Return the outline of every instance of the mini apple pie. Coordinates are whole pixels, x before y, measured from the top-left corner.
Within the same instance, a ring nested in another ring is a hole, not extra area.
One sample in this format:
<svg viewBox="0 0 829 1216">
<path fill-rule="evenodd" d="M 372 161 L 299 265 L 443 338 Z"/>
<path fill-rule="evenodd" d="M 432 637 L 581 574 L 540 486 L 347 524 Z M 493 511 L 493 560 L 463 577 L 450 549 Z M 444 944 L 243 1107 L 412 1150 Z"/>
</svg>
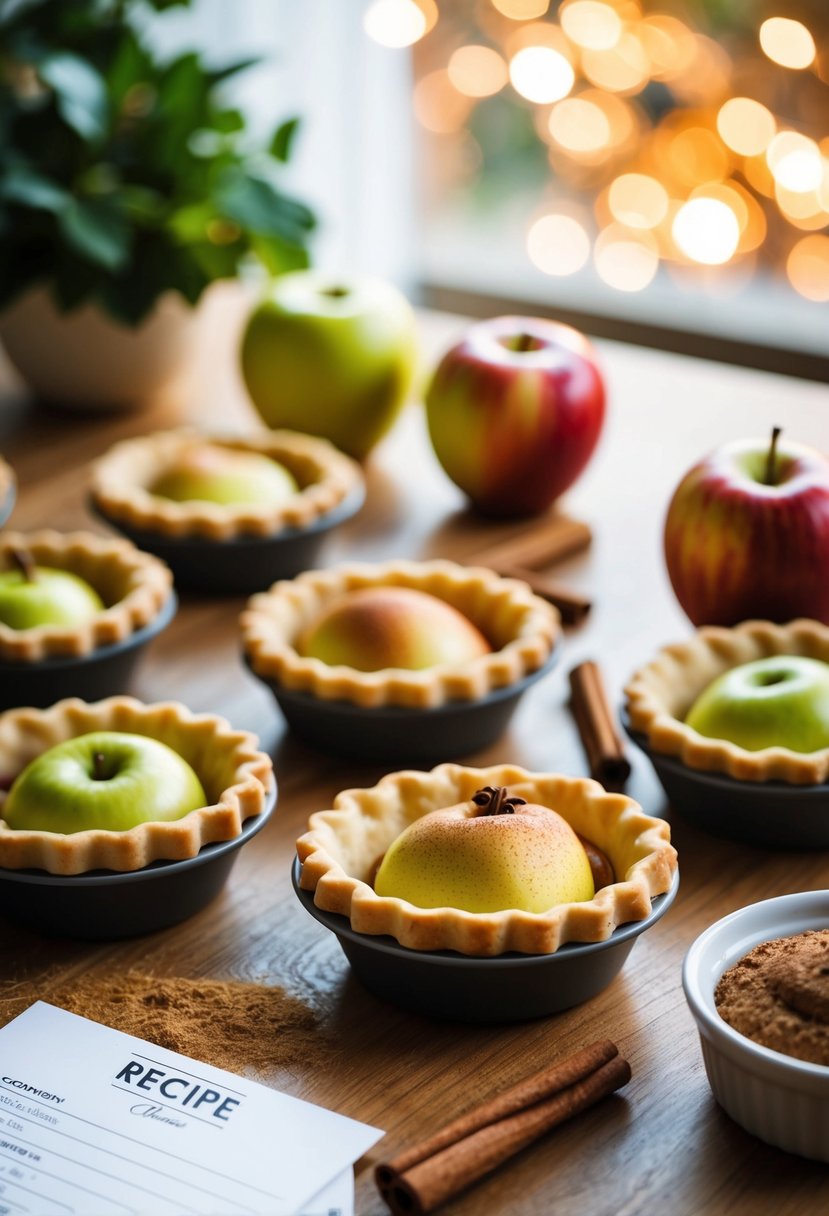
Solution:
<svg viewBox="0 0 829 1216">
<path fill-rule="evenodd" d="M 424 711 L 455 703 L 479 701 L 491 693 L 515 684 L 547 664 L 560 634 L 558 613 L 520 581 L 500 577 L 490 571 L 442 561 L 395 561 L 374 565 L 353 563 L 333 569 L 303 572 L 296 579 L 276 583 L 268 592 L 253 596 L 241 618 L 243 645 L 254 674 L 288 693 L 307 694 L 322 703 L 346 702 L 363 709 L 402 707 Z"/>
<path fill-rule="evenodd" d="M 446 763 L 428 772 L 410 770 L 389 774 L 371 789 L 350 789 L 338 795 L 332 808 L 311 815 L 308 830 L 297 842 L 302 889 L 313 892 L 317 907 L 347 917 L 355 932 L 390 936 L 408 948 L 431 951 L 447 949 L 474 956 L 492 956 L 511 951 L 550 954 L 567 942 L 599 942 L 608 939 L 619 925 L 648 918 L 653 898 L 670 890 L 678 866 L 667 822 L 647 816 L 636 802 L 624 795 L 607 793 L 596 781 L 531 772 L 508 764 L 479 770 Z M 547 871 L 558 855 L 562 868 L 585 865 L 572 850 L 601 855 L 608 872 L 594 882 L 588 875 L 565 875 L 566 902 L 539 905 L 532 896 L 524 908 L 521 886 L 537 877 L 541 841 L 552 833 L 550 859 L 543 858 L 542 870 Z M 423 841 L 404 859 L 396 856 L 391 886 L 399 882 L 403 866 L 408 866 L 405 898 L 392 894 L 383 869 L 408 832 L 426 828 L 429 820 L 435 824 L 424 850 Z M 460 907 L 434 897 L 457 877 Z M 508 894 L 483 888 L 504 885 L 509 870 Z M 477 837 L 472 865 L 469 837 Z M 469 911 L 470 903 L 497 910 Z M 454 867 L 462 871 L 455 877 L 447 873 Z M 497 825 L 491 815 L 505 816 Z"/>
<path fill-rule="evenodd" d="M 157 861 L 193 858 L 208 843 L 233 840 L 240 834 L 244 821 L 263 812 L 275 786 L 271 761 L 252 734 L 235 730 L 220 716 L 194 714 L 176 702 L 146 705 L 124 696 L 89 704 L 73 698 L 59 702 L 47 710 L 19 709 L 0 715 L 0 868 L 36 868 L 55 875 L 78 875 L 92 870 L 135 871 Z M 182 769 L 183 804 L 171 807 L 165 785 L 170 779 L 170 768 L 158 767 L 157 752 Z M 90 828 L 87 800 L 100 826 Z M 103 824 L 133 823 L 126 830 Z M 44 813 L 53 830 L 43 830 Z"/>
<path fill-rule="evenodd" d="M 94 464 L 91 493 L 95 506 L 107 520 L 129 532 L 156 534 L 169 539 L 199 538 L 212 541 L 269 537 L 288 529 L 309 528 L 344 504 L 347 499 L 362 495 L 363 479 L 358 465 L 323 439 L 288 431 L 273 431 L 245 438 L 204 435 L 190 429 L 157 433 L 120 442 Z"/>
<path fill-rule="evenodd" d="M 627 711 L 632 729 L 645 736 L 652 752 L 677 759 L 690 769 L 722 774 L 744 782 L 784 782 L 793 785 L 817 785 L 829 779 L 829 627 L 808 619 L 781 625 L 751 620 L 733 628 L 701 627 L 689 641 L 667 646 L 633 676 L 626 687 Z"/>
<path fill-rule="evenodd" d="M 5 532 L 0 536 L 0 663 L 34 664 L 44 660 L 87 657 L 101 649 L 123 643 L 156 620 L 170 603 L 172 592 L 172 573 L 159 559 L 138 550 L 126 540 L 106 539 L 87 532 L 64 533 L 41 531 L 29 534 Z"/>
</svg>

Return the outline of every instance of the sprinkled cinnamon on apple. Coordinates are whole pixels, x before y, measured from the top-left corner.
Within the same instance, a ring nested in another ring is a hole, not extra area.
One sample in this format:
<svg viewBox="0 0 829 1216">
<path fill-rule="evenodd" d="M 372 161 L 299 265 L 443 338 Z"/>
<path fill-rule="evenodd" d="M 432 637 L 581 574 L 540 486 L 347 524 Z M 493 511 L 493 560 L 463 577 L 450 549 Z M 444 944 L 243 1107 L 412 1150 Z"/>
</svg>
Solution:
<svg viewBox="0 0 829 1216">
<path fill-rule="evenodd" d="M 492 787 L 488 786 L 476 792 L 470 800 L 481 809 L 478 814 L 485 815 L 512 814 L 517 806 L 526 805 L 526 800 L 517 796 L 507 797 L 507 787 Z"/>
<path fill-rule="evenodd" d="M 772 435 L 766 461 L 764 476 L 764 484 L 769 485 L 778 485 L 777 468 L 777 443 L 782 430 L 778 425 L 772 428 Z"/>
<path fill-rule="evenodd" d="M 30 553 L 26 550 L 18 548 L 13 548 L 10 552 L 11 559 L 18 568 L 26 582 L 31 583 L 37 582 L 37 569 L 36 564 Z"/>
</svg>

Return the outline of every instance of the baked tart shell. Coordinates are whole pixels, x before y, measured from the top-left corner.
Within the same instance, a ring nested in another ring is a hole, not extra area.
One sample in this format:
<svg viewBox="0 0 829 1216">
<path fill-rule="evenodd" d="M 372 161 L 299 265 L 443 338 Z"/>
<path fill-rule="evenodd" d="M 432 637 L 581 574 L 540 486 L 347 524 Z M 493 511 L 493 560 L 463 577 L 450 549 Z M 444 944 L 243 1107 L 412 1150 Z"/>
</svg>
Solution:
<svg viewBox="0 0 829 1216">
<path fill-rule="evenodd" d="M 0 536 L 0 569 L 8 569 L 13 565 L 12 553 L 22 549 L 39 565 L 68 571 L 84 579 L 98 592 L 106 607 L 83 625 L 72 627 L 38 626 L 32 629 L 16 630 L 0 623 L 0 661 L 33 662 L 51 658 L 88 656 L 100 648 L 122 642 L 156 618 L 173 593 L 173 579 L 169 568 L 157 558 L 142 552 L 126 540 L 103 538 L 92 533 L 78 532 L 63 534 L 48 529 L 32 533 L 3 532 Z"/>
<path fill-rule="evenodd" d="M 738 780 L 750 782 L 780 781 L 798 785 L 819 784 L 829 780 L 829 747 L 813 753 L 799 753 L 780 746 L 751 752 L 729 741 L 709 738 L 690 728 L 684 720 L 699 694 L 724 672 L 753 661 L 778 655 L 800 655 L 829 663 L 829 627 L 814 621 L 802 619 L 783 625 L 762 621 L 749 621 L 732 628 L 708 626 L 699 629 L 690 640 L 664 647 L 650 662 L 635 673 L 624 690 L 631 728 L 645 735 L 653 751 L 677 758 L 691 769 L 725 774 Z"/>
<path fill-rule="evenodd" d="M 302 889 L 313 892 L 317 907 L 347 917 L 356 932 L 394 937 L 401 945 L 418 950 L 453 950 L 468 956 L 494 956 L 513 951 L 534 954 L 550 954 L 566 943 L 606 941 L 619 925 L 645 919 L 651 912 L 651 898 L 669 891 L 677 866 L 676 852 L 670 842 L 670 827 L 665 821 L 647 816 L 636 802 L 622 794 L 609 794 L 596 781 L 532 772 L 509 764 L 480 769 L 446 763 L 428 772 L 409 770 L 387 775 L 374 788 L 345 790 L 336 797 L 332 808 L 312 814 L 308 830 L 297 842 Z M 377 896 L 371 883 L 380 858 L 404 829 L 427 812 L 468 800 L 476 791 L 487 785 L 507 787 L 508 793 L 556 810 L 580 834 L 606 852 L 618 880 L 598 891 L 591 901 L 563 904 L 541 914 L 512 910 L 481 914 L 449 908 L 421 909 L 401 899 Z"/>
<path fill-rule="evenodd" d="M 323 701 L 345 701 L 364 708 L 388 706 L 429 709 L 454 701 L 476 701 L 493 691 L 513 684 L 546 664 L 561 634 L 558 612 L 534 594 L 522 581 L 500 577 L 485 568 L 467 567 L 447 561 L 416 562 L 394 561 L 372 565 L 355 563 L 327 570 L 304 572 L 294 579 L 277 582 L 270 590 L 252 597 L 240 619 L 244 650 L 254 672 L 264 680 L 274 682 L 288 690 L 308 694 Z M 330 666 L 317 659 L 300 655 L 294 645 L 303 628 L 328 604 L 350 590 L 383 586 L 409 587 L 425 592 L 452 604 L 485 634 L 493 651 L 465 663 L 441 665 L 415 671 L 393 668 L 364 672 L 345 666 Z"/>
<path fill-rule="evenodd" d="M 182 429 L 157 433 L 119 442 L 93 466 L 91 491 L 94 503 L 103 516 L 132 531 L 155 533 L 172 539 L 197 538 L 221 542 L 246 537 L 271 537 L 287 529 L 302 529 L 317 523 L 363 486 L 363 477 L 358 464 L 324 439 L 286 430 L 245 437 L 223 436 Z M 261 454 L 279 462 L 295 476 L 301 491 L 281 504 L 227 505 L 199 501 L 173 502 L 152 493 L 151 486 L 175 458 L 187 448 L 207 444 Z"/>
<path fill-rule="evenodd" d="M 271 759 L 259 749 L 255 735 L 233 729 L 226 720 L 216 715 L 194 714 L 176 701 L 148 705 L 128 697 L 116 697 L 90 704 L 73 698 L 58 703 L 47 710 L 19 709 L 0 715 L 0 867 L 9 869 L 34 868 L 56 875 L 74 875 L 101 869 L 123 872 L 141 869 L 155 861 L 193 858 L 204 845 L 237 837 L 245 820 L 262 812 L 274 783 Z M 38 755 L 69 739 L 95 731 L 125 732 L 150 736 L 168 745 L 192 765 L 212 803 L 171 822 L 146 822 L 126 831 L 87 830 L 69 834 L 13 829 L 2 819 L 3 804 L 14 778 Z"/>
</svg>

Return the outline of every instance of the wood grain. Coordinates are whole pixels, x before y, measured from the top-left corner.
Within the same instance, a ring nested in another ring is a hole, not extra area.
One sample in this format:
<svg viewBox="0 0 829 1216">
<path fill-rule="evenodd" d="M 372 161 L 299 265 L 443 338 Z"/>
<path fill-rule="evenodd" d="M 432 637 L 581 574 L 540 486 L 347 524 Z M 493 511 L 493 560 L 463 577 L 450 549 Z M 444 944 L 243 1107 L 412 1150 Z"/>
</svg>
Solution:
<svg viewBox="0 0 829 1216">
<path fill-rule="evenodd" d="M 283 985 L 315 1009 L 334 1052 L 334 1067 L 303 1059 L 267 1078 L 276 1086 L 386 1129 L 386 1137 L 357 1167 L 357 1212 L 364 1216 L 386 1212 L 371 1178 L 374 1162 L 389 1158 L 496 1090 L 599 1037 L 614 1038 L 634 1071 L 629 1087 L 539 1143 L 450 1206 L 455 1216 L 632 1215 L 641 1213 L 807 1216 L 829 1205 L 829 1170 L 768 1148 L 738 1129 L 714 1103 L 705 1078 L 696 1034 L 680 988 L 681 958 L 695 936 L 715 919 L 755 899 L 829 885 L 827 855 L 767 853 L 707 837 L 668 812 L 654 776 L 636 753 L 628 790 L 649 812 L 669 815 L 680 859 L 681 889 L 672 911 L 639 941 L 618 980 L 589 1004 L 552 1018 L 510 1026 L 478 1027 L 432 1022 L 378 1002 L 354 981 L 334 939 L 299 907 L 288 880 L 293 846 L 311 811 L 328 806 L 338 789 L 375 782 L 382 767 L 342 763 L 313 752 L 288 734 L 273 701 L 239 663 L 236 625 L 241 599 L 184 599 L 177 621 L 150 649 L 132 691 L 145 700 L 179 697 L 196 710 L 220 711 L 241 727 L 254 730 L 274 756 L 280 787 L 280 804 L 269 826 L 243 851 L 226 890 L 208 909 L 183 925 L 146 938 L 101 945 L 49 940 L 6 925 L 0 943 L 0 980 L 23 984 L 33 1000 L 76 973 L 138 967 L 167 975 L 269 980 Z M 794 440 L 826 447 L 829 400 L 823 386 L 601 342 L 611 394 L 608 424 L 598 454 L 564 508 L 592 528 L 592 548 L 556 567 L 554 578 L 595 603 L 582 627 L 568 632 L 560 666 L 527 694 L 506 737 L 469 761 L 484 764 L 506 761 L 582 776 L 586 762 L 567 705 L 566 671 L 587 656 L 599 659 L 615 703 L 626 677 L 662 643 L 687 636 L 689 627 L 671 595 L 661 554 L 661 527 L 670 493 L 687 466 L 715 444 L 783 426 Z M 200 393 L 188 403 L 159 402 L 142 414 L 105 420 L 61 417 L 33 406 L 7 369 L 0 370 L 0 450 L 17 470 L 20 489 L 12 526 L 104 529 L 86 510 L 87 463 L 118 438 L 181 422 L 245 429 L 257 425 L 237 380 L 234 350 L 240 305 L 217 295 L 207 309 Z M 516 528 L 475 518 L 432 457 L 420 408 L 413 402 L 368 464 L 368 506 L 330 541 L 324 559 L 447 556 L 463 560 L 508 538 Z M 421 315 L 424 370 L 465 326 L 462 317 Z"/>
</svg>

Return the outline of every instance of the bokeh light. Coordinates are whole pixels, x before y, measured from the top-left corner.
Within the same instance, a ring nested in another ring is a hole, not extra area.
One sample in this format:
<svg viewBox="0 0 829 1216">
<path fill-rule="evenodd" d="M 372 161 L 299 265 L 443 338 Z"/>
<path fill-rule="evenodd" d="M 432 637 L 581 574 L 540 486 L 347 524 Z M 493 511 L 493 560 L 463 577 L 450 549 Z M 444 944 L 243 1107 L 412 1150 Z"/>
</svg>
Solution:
<svg viewBox="0 0 829 1216">
<path fill-rule="evenodd" d="M 829 236 L 822 234 L 814 234 L 800 239 L 791 250 L 787 258 L 786 269 L 789 280 L 796 291 L 807 299 L 820 303 L 829 302 Z"/>
<path fill-rule="evenodd" d="M 616 220 L 630 228 L 643 229 L 651 229 L 657 227 L 668 213 L 669 197 L 663 185 L 657 179 L 641 174 L 628 173 L 619 176 L 611 184 L 608 196 L 609 209 Z"/>
<path fill-rule="evenodd" d="M 611 224 L 600 233 L 594 246 L 594 264 L 598 275 L 606 284 L 620 291 L 633 293 L 644 290 L 652 281 L 659 267 L 659 257 L 655 241 L 651 234 L 646 232 L 633 232 L 619 224 Z"/>
<path fill-rule="evenodd" d="M 368 36 L 381 45 L 390 48 L 399 49 L 413 45 L 431 29 L 437 20 L 438 12 L 435 0 L 373 0 L 363 15 L 363 27 Z"/>
<path fill-rule="evenodd" d="M 728 147 L 742 156 L 752 156 L 764 153 L 776 133 L 776 120 L 767 107 L 758 102 L 746 97 L 733 97 L 722 104 L 717 115 L 717 129 L 721 137 Z"/>
<path fill-rule="evenodd" d="M 759 40 L 762 49 L 769 59 L 780 65 L 791 69 L 800 70 L 807 68 L 813 63 L 816 53 L 815 42 L 809 29 L 799 21 L 783 17 L 773 17 L 763 21 L 759 31 Z"/>
<path fill-rule="evenodd" d="M 549 213 L 536 220 L 529 230 L 527 237 L 527 252 L 532 262 L 546 274 L 558 277 L 568 276 L 580 270 L 589 260 L 591 248 L 590 238 L 583 224 L 571 215 L 560 213 Z"/>
<path fill-rule="evenodd" d="M 581 48 L 600 51 L 612 49 L 618 43 L 624 28 L 620 15 L 614 8 L 600 0 L 570 0 L 560 10 L 559 17 L 563 30 L 570 40 Z"/>
<path fill-rule="evenodd" d="M 740 229 L 738 220 L 733 210 L 721 199 L 700 196 L 689 200 L 680 207 L 672 222 L 672 235 L 679 249 L 692 261 L 711 266 L 721 265 L 729 261 L 736 251 L 739 243 Z"/>
<path fill-rule="evenodd" d="M 585 76 L 595 85 L 615 93 L 634 93 L 640 91 L 648 82 L 650 64 L 642 43 L 634 33 L 626 30 L 612 48 L 606 51 L 584 50 L 582 54 L 582 66 Z"/>
<path fill-rule="evenodd" d="M 766 158 L 776 183 L 786 190 L 794 192 L 814 192 L 820 187 L 823 175 L 823 160 L 820 149 L 815 141 L 797 132 L 791 131 L 784 131 L 776 135 L 769 145 L 766 154 Z"/>
<path fill-rule="evenodd" d="M 472 104 L 471 99 L 456 90 L 449 77 L 449 73 L 444 69 L 438 69 L 422 77 L 417 83 L 414 90 L 413 103 L 415 115 L 423 127 L 436 134 L 447 135 L 459 131 L 467 120 Z"/>
<path fill-rule="evenodd" d="M 575 81 L 574 69 L 569 60 L 559 51 L 547 46 L 529 46 L 517 51 L 510 63 L 509 72 L 512 83 L 517 92 L 528 100 L 538 103 L 551 103 L 559 100 L 569 93 Z"/>
<path fill-rule="evenodd" d="M 559 146 L 575 154 L 596 152 L 607 147 L 611 141 L 612 133 L 610 120 L 604 109 L 594 101 L 580 97 L 563 99 L 553 107 L 548 120 L 549 133 Z"/>
<path fill-rule="evenodd" d="M 493 7 L 503 15 L 515 21 L 536 19 L 545 15 L 549 7 L 550 0 L 492 0 Z"/>
<path fill-rule="evenodd" d="M 451 82 L 457 90 L 471 97 L 479 98 L 495 95 L 508 81 L 508 71 L 505 61 L 494 49 L 480 45 L 466 45 L 453 52 L 448 65 L 448 74 Z"/>
</svg>

